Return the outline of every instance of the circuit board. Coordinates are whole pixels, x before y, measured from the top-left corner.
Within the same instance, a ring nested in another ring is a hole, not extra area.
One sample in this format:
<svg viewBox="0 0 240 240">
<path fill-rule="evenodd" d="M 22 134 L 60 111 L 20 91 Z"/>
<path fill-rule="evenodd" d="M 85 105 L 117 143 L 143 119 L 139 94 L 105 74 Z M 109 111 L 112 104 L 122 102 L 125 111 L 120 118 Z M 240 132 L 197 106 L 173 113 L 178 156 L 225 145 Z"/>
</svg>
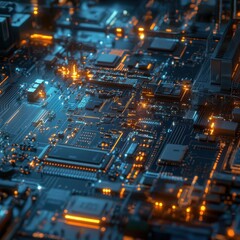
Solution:
<svg viewBox="0 0 240 240">
<path fill-rule="evenodd" d="M 240 30 L 238 15 L 227 15 L 216 24 L 209 20 L 218 17 L 218 1 L 26 1 L 0 1 L 0 161 L 0 239 L 52 239 L 56 240 L 93 239 L 240 239 L 240 140 L 239 136 L 240 108 L 240 72 L 239 68 Z"/>
</svg>

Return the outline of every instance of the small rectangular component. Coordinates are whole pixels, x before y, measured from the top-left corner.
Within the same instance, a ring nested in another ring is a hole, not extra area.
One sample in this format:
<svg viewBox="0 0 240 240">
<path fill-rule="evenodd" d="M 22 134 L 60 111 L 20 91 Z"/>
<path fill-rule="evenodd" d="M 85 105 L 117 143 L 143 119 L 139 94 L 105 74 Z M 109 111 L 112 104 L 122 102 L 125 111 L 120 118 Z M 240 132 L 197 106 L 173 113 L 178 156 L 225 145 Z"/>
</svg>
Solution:
<svg viewBox="0 0 240 240">
<path fill-rule="evenodd" d="M 72 223 L 70 222 L 75 222 L 93 224 L 100 224 L 102 220 L 102 218 L 108 218 L 111 216 L 108 216 L 112 209 L 113 205 L 114 204 L 110 201 L 102 199 L 97 199 L 89 197 L 79 196 L 72 196 L 69 201 L 64 212 L 64 217 L 67 222 L 68 220 L 70 225 Z"/>
<path fill-rule="evenodd" d="M 119 57 L 117 55 L 113 54 L 102 54 L 97 58 L 96 63 L 97 66 L 108 67 L 112 68 L 116 67 L 118 62 L 119 62 Z"/>
<path fill-rule="evenodd" d="M 235 136 L 236 132 L 237 132 L 238 124 L 239 123 L 229 121 L 225 121 L 221 119 L 217 119 L 215 122 L 214 133 L 218 135 L 228 135 Z"/>
<path fill-rule="evenodd" d="M 127 150 L 126 153 L 126 157 L 132 157 L 132 156 L 135 152 L 137 148 L 138 144 L 139 143 L 134 142 L 132 143 L 131 144 Z"/>
<path fill-rule="evenodd" d="M 184 145 L 174 144 L 167 144 L 164 149 L 158 160 L 160 162 L 158 163 L 164 162 L 172 164 L 172 163 L 174 164 L 178 163 L 177 164 L 181 163 L 188 149 L 188 146 Z"/>
<path fill-rule="evenodd" d="M 176 85 L 171 83 L 164 83 L 160 85 L 159 86 L 156 90 L 154 94 L 156 98 L 166 99 L 171 100 L 175 100 L 180 101 L 182 97 L 184 92 L 181 86 L 180 85 Z"/>
<path fill-rule="evenodd" d="M 172 52 L 176 48 L 177 42 L 175 39 L 163 38 L 154 38 L 149 47 L 149 50 L 160 51 L 167 51 Z"/>
</svg>

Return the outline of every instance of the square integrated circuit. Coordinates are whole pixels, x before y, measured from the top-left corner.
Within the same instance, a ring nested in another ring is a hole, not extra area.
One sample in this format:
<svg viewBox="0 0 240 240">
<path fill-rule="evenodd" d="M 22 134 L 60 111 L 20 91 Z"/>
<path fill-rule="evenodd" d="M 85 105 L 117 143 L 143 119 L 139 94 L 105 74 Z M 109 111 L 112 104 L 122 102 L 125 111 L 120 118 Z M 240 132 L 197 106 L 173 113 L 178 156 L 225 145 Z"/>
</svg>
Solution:
<svg viewBox="0 0 240 240">
<path fill-rule="evenodd" d="M 120 59 L 119 56 L 118 56 L 114 54 L 102 54 L 97 58 L 96 63 L 96 65 L 99 66 L 112 68 L 116 67 Z"/>
</svg>

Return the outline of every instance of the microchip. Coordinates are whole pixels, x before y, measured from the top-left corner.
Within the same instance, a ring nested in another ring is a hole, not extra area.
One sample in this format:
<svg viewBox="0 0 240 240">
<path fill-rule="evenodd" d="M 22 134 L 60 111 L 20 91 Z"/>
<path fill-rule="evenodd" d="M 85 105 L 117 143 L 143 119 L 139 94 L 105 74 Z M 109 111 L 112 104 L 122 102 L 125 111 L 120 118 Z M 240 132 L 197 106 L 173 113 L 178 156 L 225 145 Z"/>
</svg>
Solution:
<svg viewBox="0 0 240 240">
<path fill-rule="evenodd" d="M 103 101 L 101 100 L 92 99 L 87 103 L 85 108 L 87 109 L 85 110 L 91 110 L 92 111 L 96 108 L 98 108 L 102 105 Z"/>
<path fill-rule="evenodd" d="M 158 85 L 160 86 L 156 89 L 155 94 L 156 97 L 166 99 L 174 99 L 180 101 L 180 100 L 182 97 L 184 92 L 182 88 L 182 86 L 173 84 L 171 83 L 164 83 L 160 85 Z"/>
<path fill-rule="evenodd" d="M 238 126 L 238 123 L 229 121 L 222 120 L 220 119 L 216 119 L 215 124 L 215 134 L 224 135 L 230 135 L 234 136 L 236 134 Z"/>
<path fill-rule="evenodd" d="M 127 67 L 130 68 L 134 68 L 136 66 L 137 62 L 137 60 L 136 59 L 132 57 L 132 58 L 129 59 L 127 63 Z"/>
<path fill-rule="evenodd" d="M 167 144 L 164 149 L 158 160 L 160 162 L 164 162 L 172 164 L 181 163 L 188 149 L 188 146 L 184 145 L 174 144 Z"/>
<path fill-rule="evenodd" d="M 99 8 L 95 8 L 94 10 L 90 11 L 82 11 L 80 12 L 78 18 L 79 16 L 80 21 L 83 22 L 91 24 L 99 24 L 104 18 L 106 13 L 104 12 L 105 11 Z"/>
<path fill-rule="evenodd" d="M 51 150 L 50 151 L 46 160 L 46 163 L 55 164 L 59 165 L 60 164 L 64 165 L 65 166 L 75 166 L 93 168 L 104 168 L 104 167 L 108 162 L 110 160 L 110 156 L 105 151 L 92 149 L 88 149 L 71 146 L 65 145 L 57 145 Z"/>
<path fill-rule="evenodd" d="M 116 67 L 118 63 L 120 58 L 118 58 L 120 57 L 114 54 L 102 54 L 97 58 L 96 63 L 97 66 L 108 67 L 112 68 Z"/>
<path fill-rule="evenodd" d="M 70 195 L 70 191 L 61 189 L 54 188 L 50 190 L 52 191 L 48 191 L 48 192 L 46 196 L 46 208 L 50 210 L 57 209 L 63 205 L 68 199 Z"/>
<path fill-rule="evenodd" d="M 161 38 L 154 38 L 149 47 L 149 50 L 158 51 L 167 51 L 172 52 L 176 48 L 177 42 L 175 39 Z"/>
<path fill-rule="evenodd" d="M 92 223 L 97 224 L 101 222 L 102 217 L 109 218 L 109 213 L 110 215 L 113 208 L 113 202 L 109 200 L 99 199 L 94 198 L 90 197 L 78 196 L 72 196 L 69 201 L 65 209 L 66 209 L 65 214 L 65 219 L 68 220 L 72 220 L 82 222 Z"/>
<path fill-rule="evenodd" d="M 106 207 L 106 203 L 107 204 L 105 200 L 99 200 L 88 197 L 86 197 L 72 196 L 70 200 L 66 209 L 68 210 L 68 213 L 79 214 L 83 215 L 81 216 L 85 216 L 89 217 L 92 216 L 101 218 L 103 212 Z"/>
</svg>

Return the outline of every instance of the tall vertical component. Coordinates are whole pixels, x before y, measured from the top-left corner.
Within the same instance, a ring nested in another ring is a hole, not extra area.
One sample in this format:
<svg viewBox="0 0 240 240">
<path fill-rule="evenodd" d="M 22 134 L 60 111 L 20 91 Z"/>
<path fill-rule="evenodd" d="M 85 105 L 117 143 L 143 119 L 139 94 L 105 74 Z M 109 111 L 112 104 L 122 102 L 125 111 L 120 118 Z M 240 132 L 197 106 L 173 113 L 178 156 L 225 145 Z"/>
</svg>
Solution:
<svg viewBox="0 0 240 240">
<path fill-rule="evenodd" d="M 9 17 L 4 15 L 0 15 L 0 52 L 5 51 L 10 48 L 13 42 L 12 38 L 10 21 Z"/>
<path fill-rule="evenodd" d="M 221 23 L 227 23 L 229 20 L 234 19 L 240 19 L 240 0 L 215 0 L 216 2 L 216 6 L 217 14 L 216 12 L 217 20 L 217 21 L 220 27 Z"/>
<path fill-rule="evenodd" d="M 211 59 L 211 84 L 220 85 L 222 91 L 230 91 L 232 87 L 232 82 L 236 74 L 239 69 L 240 47 L 240 24 L 236 20 L 232 20 L 228 25 L 212 56 Z"/>
</svg>

